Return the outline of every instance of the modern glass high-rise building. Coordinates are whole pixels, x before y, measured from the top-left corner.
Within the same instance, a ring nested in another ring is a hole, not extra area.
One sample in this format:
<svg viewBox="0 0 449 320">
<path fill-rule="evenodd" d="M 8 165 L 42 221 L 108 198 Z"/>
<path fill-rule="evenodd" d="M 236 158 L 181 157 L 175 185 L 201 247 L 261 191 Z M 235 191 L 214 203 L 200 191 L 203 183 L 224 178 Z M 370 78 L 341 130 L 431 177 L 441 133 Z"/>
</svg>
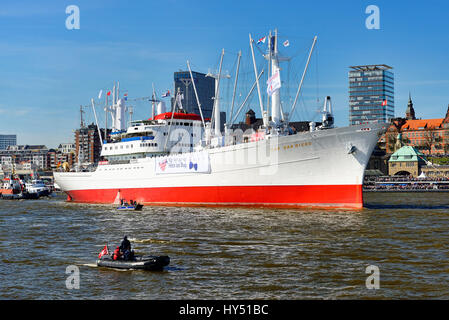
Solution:
<svg viewBox="0 0 449 320">
<path fill-rule="evenodd" d="M 390 70 L 393 68 L 385 64 L 381 65 L 351 66 L 349 73 L 349 121 L 350 125 L 355 125 L 370 122 L 389 122 L 391 118 L 394 118 L 394 75 Z"/>
<path fill-rule="evenodd" d="M 201 104 L 201 107 L 204 118 L 211 118 L 212 114 L 214 101 L 213 98 L 215 95 L 215 79 L 212 77 L 207 77 L 206 74 L 196 72 L 192 72 L 192 75 L 195 82 L 195 86 L 198 94 L 198 98 Z M 200 113 L 196 99 L 189 71 L 180 71 L 174 73 L 174 82 L 175 92 L 172 99 L 172 106 L 178 89 L 183 95 L 182 106 L 188 112 L 194 113 L 199 115 Z"/>
<path fill-rule="evenodd" d="M 5 149 L 9 146 L 13 146 L 17 144 L 17 135 L 13 134 L 9 135 L 4 135 L 0 134 L 0 150 L 4 150 Z"/>
</svg>

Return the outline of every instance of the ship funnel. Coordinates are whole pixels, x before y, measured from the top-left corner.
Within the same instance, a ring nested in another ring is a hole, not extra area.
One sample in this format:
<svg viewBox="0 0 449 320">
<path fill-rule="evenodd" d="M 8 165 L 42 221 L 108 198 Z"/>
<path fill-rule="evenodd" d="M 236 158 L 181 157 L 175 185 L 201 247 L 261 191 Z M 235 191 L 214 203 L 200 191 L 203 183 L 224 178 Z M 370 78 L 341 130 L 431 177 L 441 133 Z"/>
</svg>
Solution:
<svg viewBox="0 0 449 320">
<path fill-rule="evenodd" d="M 114 116 L 114 131 L 121 131 L 126 130 L 125 115 L 126 108 L 124 99 L 118 99 L 117 104 L 113 106 Z"/>
<path fill-rule="evenodd" d="M 166 106 L 164 101 L 160 101 L 157 103 L 157 107 L 156 114 L 158 115 L 166 112 Z"/>
</svg>

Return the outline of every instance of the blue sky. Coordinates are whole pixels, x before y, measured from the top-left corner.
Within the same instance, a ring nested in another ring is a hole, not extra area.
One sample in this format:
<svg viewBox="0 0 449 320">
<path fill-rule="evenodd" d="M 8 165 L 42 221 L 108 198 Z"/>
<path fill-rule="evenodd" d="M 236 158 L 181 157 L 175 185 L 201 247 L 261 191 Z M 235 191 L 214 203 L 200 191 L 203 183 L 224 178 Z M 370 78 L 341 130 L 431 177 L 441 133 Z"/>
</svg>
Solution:
<svg viewBox="0 0 449 320">
<path fill-rule="evenodd" d="M 233 76 L 237 51 L 243 52 L 239 97 L 241 101 L 246 94 L 246 89 L 254 79 L 249 58 L 248 33 L 258 39 L 277 27 L 281 39 L 288 39 L 291 46 L 282 49 L 285 55 L 295 57 L 289 65 L 284 66 L 283 79 L 293 88 L 298 84 L 313 37 L 318 35 L 318 42 L 306 78 L 300 103 L 295 114 L 295 120 L 319 120 L 317 110 L 326 94 L 332 97 L 337 126 L 348 126 L 348 72 L 351 65 L 374 64 L 387 64 L 393 67 L 395 78 L 395 116 L 403 116 L 410 91 L 418 118 L 440 118 L 445 115 L 449 101 L 449 4 L 445 1 L 335 1 L 172 1 L 1 1 L 0 10 L 0 134 L 17 134 L 19 144 L 43 144 L 55 148 L 59 143 L 73 141 L 74 131 L 79 125 L 79 105 L 90 105 L 90 99 L 98 96 L 99 89 L 111 89 L 114 81 L 119 81 L 123 94 L 126 90 L 131 99 L 150 95 L 153 82 L 158 94 L 173 87 L 173 72 L 186 68 L 186 60 L 190 60 L 194 71 L 204 72 L 218 68 L 220 49 L 225 48 L 224 68 Z M 365 26 L 366 15 L 365 10 L 368 5 L 377 5 L 380 10 L 380 30 L 368 30 Z M 80 30 L 68 30 L 64 24 L 68 16 L 65 12 L 68 5 L 77 5 L 80 10 Z M 149 103 L 134 101 L 134 119 L 147 118 L 149 114 Z M 232 80 L 222 85 L 224 101 L 229 97 Z M 249 103 L 256 113 L 260 113 L 255 95 Z M 89 107 L 86 116 L 92 123 L 93 115 Z M 259 69 L 264 66 L 260 54 L 257 60 Z M 100 122 L 105 118 L 98 107 Z M 289 96 L 294 95 L 295 89 L 290 89 Z M 285 103 L 290 108 L 287 97 Z"/>
</svg>

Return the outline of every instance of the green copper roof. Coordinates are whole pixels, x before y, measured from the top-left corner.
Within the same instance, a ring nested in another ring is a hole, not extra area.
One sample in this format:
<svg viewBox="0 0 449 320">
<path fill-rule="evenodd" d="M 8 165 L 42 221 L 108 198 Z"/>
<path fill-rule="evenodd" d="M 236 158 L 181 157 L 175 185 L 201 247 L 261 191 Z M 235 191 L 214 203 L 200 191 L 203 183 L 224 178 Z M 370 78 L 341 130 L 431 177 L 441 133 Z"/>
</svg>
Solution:
<svg viewBox="0 0 449 320">
<path fill-rule="evenodd" d="M 401 161 L 412 162 L 421 161 L 421 162 L 425 161 L 425 155 L 412 146 L 404 146 L 391 155 L 389 162 L 397 162 Z"/>
</svg>

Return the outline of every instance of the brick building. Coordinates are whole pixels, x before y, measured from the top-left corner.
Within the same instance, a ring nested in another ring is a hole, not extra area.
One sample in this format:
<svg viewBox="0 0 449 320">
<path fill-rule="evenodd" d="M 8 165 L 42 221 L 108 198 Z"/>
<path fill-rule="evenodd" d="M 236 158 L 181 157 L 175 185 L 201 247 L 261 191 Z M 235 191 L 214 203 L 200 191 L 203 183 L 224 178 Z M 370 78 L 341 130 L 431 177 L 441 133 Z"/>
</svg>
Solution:
<svg viewBox="0 0 449 320">
<path fill-rule="evenodd" d="M 57 149 L 50 149 L 47 154 L 47 168 L 52 169 L 58 168 L 60 166 L 65 162 L 67 162 L 71 168 L 75 164 L 76 160 L 75 153 L 76 152 L 74 143 L 64 143 L 59 145 Z"/>
<path fill-rule="evenodd" d="M 398 137 L 401 139 L 401 144 L 406 145 L 413 146 L 421 152 L 428 155 L 436 155 L 449 154 L 449 105 L 445 117 L 437 119 L 416 119 L 412 101 L 410 97 L 405 118 L 396 118 L 392 120 L 383 140 L 385 144 L 385 148 L 387 155 L 397 151 Z"/>
<path fill-rule="evenodd" d="M 75 131 L 75 158 L 77 163 L 78 159 L 81 163 L 87 163 L 92 164 L 96 163 L 100 160 L 101 148 L 101 143 L 98 131 L 97 126 L 92 123 L 86 127 L 83 127 Z M 101 132 L 102 137 L 100 138 L 104 140 L 104 129 Z"/>
</svg>

